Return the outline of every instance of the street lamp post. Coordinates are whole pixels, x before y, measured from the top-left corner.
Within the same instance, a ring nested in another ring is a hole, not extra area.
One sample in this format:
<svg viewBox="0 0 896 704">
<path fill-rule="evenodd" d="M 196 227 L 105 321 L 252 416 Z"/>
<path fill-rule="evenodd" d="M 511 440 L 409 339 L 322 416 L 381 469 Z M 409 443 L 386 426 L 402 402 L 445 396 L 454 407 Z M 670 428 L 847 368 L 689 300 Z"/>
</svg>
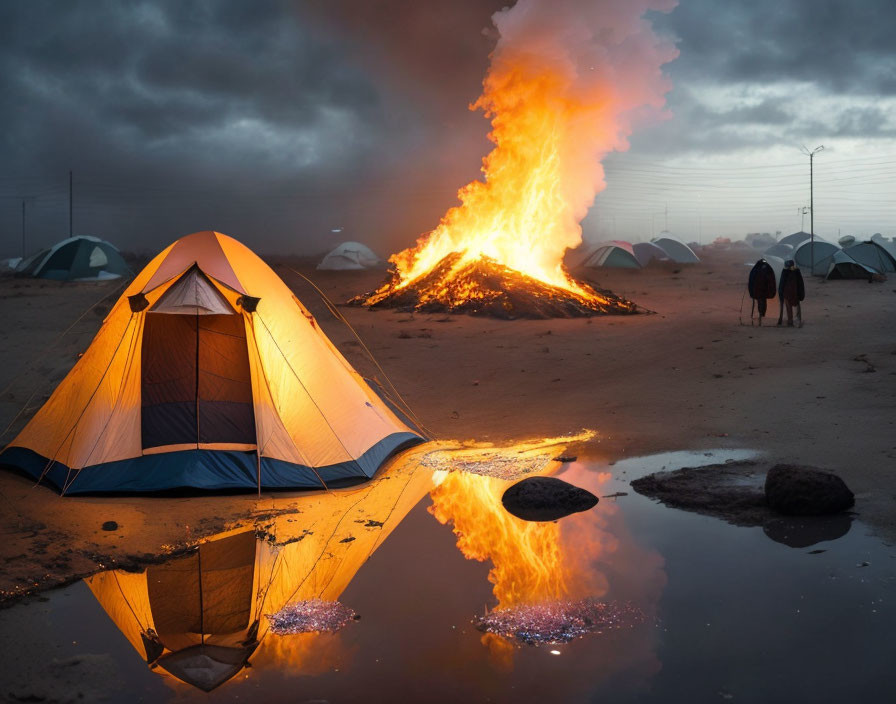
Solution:
<svg viewBox="0 0 896 704">
<path fill-rule="evenodd" d="M 811 273 L 815 274 L 814 243 L 814 173 L 813 171 L 815 154 L 823 150 L 825 146 L 821 145 L 812 150 L 808 150 L 804 145 L 801 151 L 810 158 L 810 204 L 809 208 L 810 218 L 810 247 Z"/>
</svg>

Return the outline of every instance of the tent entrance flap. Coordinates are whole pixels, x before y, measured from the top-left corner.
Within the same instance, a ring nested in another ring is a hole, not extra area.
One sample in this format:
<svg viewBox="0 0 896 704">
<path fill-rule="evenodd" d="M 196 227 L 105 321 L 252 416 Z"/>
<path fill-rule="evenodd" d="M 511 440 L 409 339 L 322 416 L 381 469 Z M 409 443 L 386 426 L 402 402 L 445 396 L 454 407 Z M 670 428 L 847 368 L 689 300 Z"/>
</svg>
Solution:
<svg viewBox="0 0 896 704">
<path fill-rule="evenodd" d="M 255 444 L 255 424 L 247 343 L 243 318 L 239 315 L 176 315 L 150 312 L 146 314 L 142 346 L 142 380 L 141 423 L 143 449 L 177 444 L 228 443 Z"/>
</svg>

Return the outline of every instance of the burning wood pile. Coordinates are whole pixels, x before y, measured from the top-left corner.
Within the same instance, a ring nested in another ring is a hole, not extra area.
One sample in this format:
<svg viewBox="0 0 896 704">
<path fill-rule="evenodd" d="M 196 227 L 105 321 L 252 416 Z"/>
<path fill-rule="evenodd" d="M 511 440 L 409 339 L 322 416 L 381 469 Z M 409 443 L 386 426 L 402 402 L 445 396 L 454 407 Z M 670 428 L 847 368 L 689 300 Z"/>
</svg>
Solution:
<svg viewBox="0 0 896 704">
<path fill-rule="evenodd" d="M 635 123 L 659 113 L 670 85 L 659 68 L 677 55 L 674 45 L 654 34 L 642 15 L 652 10 L 670 10 L 673 0 L 633 0 L 623 3 L 581 3 L 570 0 L 554 0 L 542 3 L 523 1 L 492 16 L 498 35 L 480 97 L 470 106 L 491 120 L 490 140 L 495 146 L 482 162 L 482 179 L 472 181 L 458 191 L 459 205 L 448 210 L 437 226 L 414 245 L 389 257 L 395 268 L 392 280 L 354 302 L 373 307 L 395 307 L 426 312 L 455 312 L 511 318 L 574 317 L 638 312 L 634 303 L 571 279 L 563 266 L 564 253 L 582 243 L 581 223 L 605 184 L 601 160 L 611 151 L 625 151 Z"/>
<path fill-rule="evenodd" d="M 431 269 L 407 285 L 402 286 L 401 278 L 397 273 L 377 290 L 354 298 L 352 302 L 374 308 L 394 308 L 425 313 L 461 313 L 490 316 L 504 319 L 525 318 L 560 318 L 583 317 L 607 314 L 629 314 L 639 312 L 635 304 L 608 291 L 599 291 L 579 282 L 575 291 L 545 282 L 504 265 L 486 256 L 466 263 L 461 262 L 462 254 L 454 253 L 446 256 Z"/>
</svg>

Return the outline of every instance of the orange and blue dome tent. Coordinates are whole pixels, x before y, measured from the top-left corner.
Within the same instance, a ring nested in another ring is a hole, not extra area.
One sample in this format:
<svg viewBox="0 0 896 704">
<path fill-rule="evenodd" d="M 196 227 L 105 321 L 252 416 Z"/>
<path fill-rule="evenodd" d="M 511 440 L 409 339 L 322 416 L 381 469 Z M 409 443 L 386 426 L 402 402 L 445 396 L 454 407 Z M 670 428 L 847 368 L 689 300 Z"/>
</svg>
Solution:
<svg viewBox="0 0 896 704">
<path fill-rule="evenodd" d="M 89 348 L 29 423 L 0 454 L 0 464 L 15 467 L 65 494 L 154 492 L 182 488 L 207 490 L 297 488 L 347 485 L 370 478 L 390 455 L 423 439 L 420 433 L 348 363 L 284 282 L 250 249 L 222 233 L 206 231 L 188 235 L 166 248 L 138 274 L 112 308 Z"/>
</svg>

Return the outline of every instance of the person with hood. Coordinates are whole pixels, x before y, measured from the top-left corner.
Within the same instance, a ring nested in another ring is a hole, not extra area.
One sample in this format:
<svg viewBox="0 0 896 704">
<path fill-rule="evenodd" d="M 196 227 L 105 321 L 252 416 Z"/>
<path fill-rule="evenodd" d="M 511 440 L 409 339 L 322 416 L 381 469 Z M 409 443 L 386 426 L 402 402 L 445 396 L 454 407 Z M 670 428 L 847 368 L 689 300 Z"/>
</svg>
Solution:
<svg viewBox="0 0 896 704">
<path fill-rule="evenodd" d="M 774 270 L 766 260 L 763 258 L 758 260 L 750 272 L 748 282 L 748 291 L 753 301 L 754 306 L 758 308 L 760 327 L 767 310 L 767 300 L 775 297 L 776 281 Z"/>
<path fill-rule="evenodd" d="M 785 263 L 785 267 L 781 275 L 778 290 L 780 301 L 780 310 L 777 325 L 782 326 L 785 306 L 787 313 L 787 326 L 794 326 L 793 307 L 796 306 L 796 327 L 802 327 L 801 312 L 801 303 L 804 299 L 805 293 L 803 278 L 799 269 L 795 264 L 794 260 L 788 259 Z"/>
</svg>

